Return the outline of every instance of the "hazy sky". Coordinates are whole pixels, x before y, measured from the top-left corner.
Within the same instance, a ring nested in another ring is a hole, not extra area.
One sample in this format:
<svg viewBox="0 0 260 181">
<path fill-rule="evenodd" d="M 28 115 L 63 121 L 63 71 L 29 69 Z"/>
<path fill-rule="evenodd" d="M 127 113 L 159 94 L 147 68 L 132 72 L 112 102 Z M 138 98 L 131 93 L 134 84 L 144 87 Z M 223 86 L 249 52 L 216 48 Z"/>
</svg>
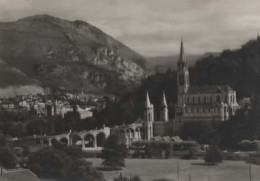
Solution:
<svg viewBox="0 0 260 181">
<path fill-rule="evenodd" d="M 260 0 L 0 0 L 0 21 L 13 21 L 20 18 L 37 14 L 49 14 L 61 18 L 71 20 L 79 19 L 87 22 L 99 28 L 138 52 L 145 56 L 159 56 L 170 55 L 178 53 L 181 35 L 183 36 L 186 52 L 186 54 L 199 54 L 207 52 L 214 52 L 229 48 L 232 49 L 237 48 L 248 40 L 255 38 L 260 34 Z"/>
</svg>

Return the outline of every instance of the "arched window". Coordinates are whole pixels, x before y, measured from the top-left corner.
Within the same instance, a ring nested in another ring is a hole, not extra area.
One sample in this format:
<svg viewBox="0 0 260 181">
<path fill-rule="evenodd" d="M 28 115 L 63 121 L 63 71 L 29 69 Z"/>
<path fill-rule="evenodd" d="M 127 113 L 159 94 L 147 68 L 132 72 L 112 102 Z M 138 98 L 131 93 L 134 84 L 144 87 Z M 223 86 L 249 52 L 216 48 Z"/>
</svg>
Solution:
<svg viewBox="0 0 260 181">
<path fill-rule="evenodd" d="M 193 95 L 193 103 L 195 103 L 195 97 Z"/>
<path fill-rule="evenodd" d="M 204 103 L 206 103 L 206 96 L 204 96 Z"/>
</svg>

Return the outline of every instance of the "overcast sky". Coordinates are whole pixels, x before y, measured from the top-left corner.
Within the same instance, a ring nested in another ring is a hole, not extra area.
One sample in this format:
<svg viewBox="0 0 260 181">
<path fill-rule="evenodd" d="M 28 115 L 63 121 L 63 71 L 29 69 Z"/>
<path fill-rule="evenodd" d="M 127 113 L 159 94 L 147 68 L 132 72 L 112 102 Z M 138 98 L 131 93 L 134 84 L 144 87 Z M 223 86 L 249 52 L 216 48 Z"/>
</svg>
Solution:
<svg viewBox="0 0 260 181">
<path fill-rule="evenodd" d="M 216 52 L 227 48 L 232 49 L 240 47 L 240 45 L 260 34 L 260 0 L 0 0 L 0 21 L 12 21 L 24 17 L 39 14 L 49 14 L 61 18 L 71 20 L 79 19 L 87 22 L 99 28 L 138 52 L 145 56 L 165 56 L 179 53 L 179 46 L 181 37 L 183 36 L 186 54 L 201 54 L 207 52 Z"/>
</svg>

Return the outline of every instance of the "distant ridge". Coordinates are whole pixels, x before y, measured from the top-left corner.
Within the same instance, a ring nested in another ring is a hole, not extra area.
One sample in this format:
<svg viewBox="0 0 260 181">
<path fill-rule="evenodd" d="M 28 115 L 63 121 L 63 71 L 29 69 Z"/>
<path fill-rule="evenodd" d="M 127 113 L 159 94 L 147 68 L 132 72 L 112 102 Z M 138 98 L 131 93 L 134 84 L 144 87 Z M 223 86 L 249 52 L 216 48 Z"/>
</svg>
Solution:
<svg viewBox="0 0 260 181">
<path fill-rule="evenodd" d="M 179 55 L 171 55 L 173 56 L 168 56 L 150 57 L 145 58 L 147 59 L 149 63 L 149 67 L 148 68 L 155 71 L 158 71 L 158 69 L 166 70 L 169 69 L 176 70 L 177 66 L 177 62 L 179 57 Z M 190 66 L 194 65 L 197 60 L 203 56 L 201 55 L 187 55 L 187 58 L 189 66 Z"/>
</svg>

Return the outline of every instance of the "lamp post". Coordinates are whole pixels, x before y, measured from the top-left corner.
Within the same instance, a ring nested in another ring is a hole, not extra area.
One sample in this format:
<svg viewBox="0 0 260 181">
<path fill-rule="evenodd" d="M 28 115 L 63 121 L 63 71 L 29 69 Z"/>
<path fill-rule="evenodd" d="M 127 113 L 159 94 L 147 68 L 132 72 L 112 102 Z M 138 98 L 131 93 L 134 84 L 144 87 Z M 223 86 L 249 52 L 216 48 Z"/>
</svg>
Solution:
<svg viewBox="0 0 260 181">
<path fill-rule="evenodd" d="M 249 165 L 249 180 L 251 181 L 252 180 L 251 169 L 251 165 Z"/>
<path fill-rule="evenodd" d="M 177 177 L 179 180 L 179 161 L 177 161 Z"/>
</svg>

